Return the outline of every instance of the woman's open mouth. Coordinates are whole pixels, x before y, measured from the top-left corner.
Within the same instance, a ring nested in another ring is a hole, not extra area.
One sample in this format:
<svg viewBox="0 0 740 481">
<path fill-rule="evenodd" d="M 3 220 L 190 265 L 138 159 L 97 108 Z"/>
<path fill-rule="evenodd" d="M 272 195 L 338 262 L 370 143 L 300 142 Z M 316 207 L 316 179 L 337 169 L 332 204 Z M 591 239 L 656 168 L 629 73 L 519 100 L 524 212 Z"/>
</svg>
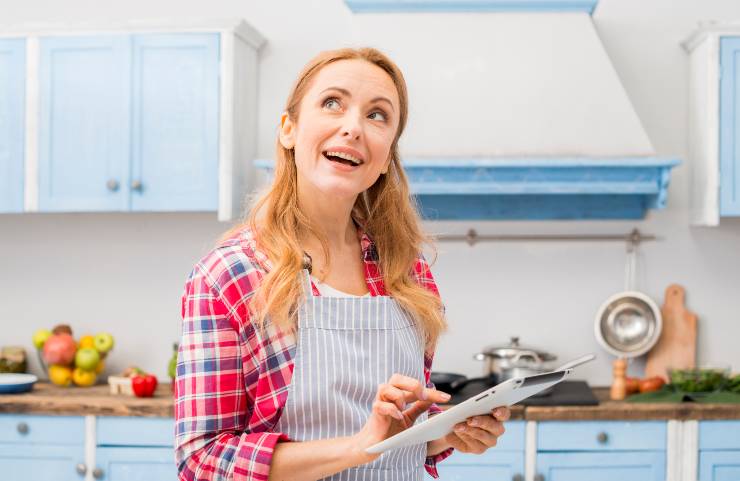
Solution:
<svg viewBox="0 0 740 481">
<path fill-rule="evenodd" d="M 329 151 L 325 151 L 321 154 L 328 160 L 337 163 L 345 165 L 351 167 L 356 167 L 363 164 L 363 161 L 351 155 L 341 152 Z"/>
</svg>

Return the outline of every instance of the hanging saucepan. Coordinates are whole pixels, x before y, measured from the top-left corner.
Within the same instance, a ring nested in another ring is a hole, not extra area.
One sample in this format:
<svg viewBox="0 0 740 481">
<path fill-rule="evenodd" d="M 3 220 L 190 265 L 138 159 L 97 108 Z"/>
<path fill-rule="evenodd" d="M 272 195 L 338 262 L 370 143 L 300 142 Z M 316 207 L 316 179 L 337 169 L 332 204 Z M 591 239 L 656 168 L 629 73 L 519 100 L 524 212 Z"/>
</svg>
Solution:
<svg viewBox="0 0 740 481">
<path fill-rule="evenodd" d="M 552 369 L 547 363 L 558 358 L 554 355 L 537 349 L 520 346 L 518 337 L 512 337 L 509 344 L 501 346 L 491 346 L 474 355 L 475 360 L 486 361 L 484 373 L 488 375 L 496 375 L 499 383 L 515 377 L 534 375 L 550 371 Z"/>
</svg>

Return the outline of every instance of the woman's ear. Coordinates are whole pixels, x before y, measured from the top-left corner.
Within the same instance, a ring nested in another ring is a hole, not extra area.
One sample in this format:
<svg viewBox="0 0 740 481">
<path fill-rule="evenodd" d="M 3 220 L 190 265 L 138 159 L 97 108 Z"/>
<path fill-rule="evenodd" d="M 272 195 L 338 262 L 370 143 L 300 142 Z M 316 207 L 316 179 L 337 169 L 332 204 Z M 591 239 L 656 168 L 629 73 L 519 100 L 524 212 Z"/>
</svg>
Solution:
<svg viewBox="0 0 740 481">
<path fill-rule="evenodd" d="M 289 150 L 295 147 L 295 127 L 287 112 L 284 112 L 281 116 L 281 124 L 279 138 L 281 145 L 285 148 Z"/>
</svg>

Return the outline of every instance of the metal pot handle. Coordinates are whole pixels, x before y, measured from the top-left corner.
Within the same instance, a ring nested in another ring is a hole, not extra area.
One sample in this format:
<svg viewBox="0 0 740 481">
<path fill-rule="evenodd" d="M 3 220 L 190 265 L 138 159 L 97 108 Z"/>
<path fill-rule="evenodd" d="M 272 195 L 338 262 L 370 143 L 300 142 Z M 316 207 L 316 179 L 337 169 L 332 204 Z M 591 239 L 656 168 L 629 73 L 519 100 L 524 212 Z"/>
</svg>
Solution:
<svg viewBox="0 0 740 481">
<path fill-rule="evenodd" d="M 486 359 L 486 357 L 491 356 L 485 353 L 476 353 L 473 357 L 474 360 L 482 361 Z"/>
<path fill-rule="evenodd" d="M 542 364 L 543 362 L 539 355 L 533 351 L 523 351 L 513 356 L 512 362 L 517 362 L 524 358 L 531 358 L 535 363 Z"/>
</svg>

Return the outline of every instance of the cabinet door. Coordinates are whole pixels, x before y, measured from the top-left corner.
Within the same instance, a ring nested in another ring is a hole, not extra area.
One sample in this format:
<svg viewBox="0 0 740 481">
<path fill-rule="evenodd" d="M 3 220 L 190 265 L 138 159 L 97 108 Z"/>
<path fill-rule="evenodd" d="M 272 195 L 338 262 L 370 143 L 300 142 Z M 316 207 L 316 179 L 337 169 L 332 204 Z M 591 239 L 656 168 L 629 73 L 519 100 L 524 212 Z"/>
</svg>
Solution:
<svg viewBox="0 0 740 481">
<path fill-rule="evenodd" d="M 26 445 L 15 445 L 0 444 L 0 468 L 2 472 L 1 480 L 6 481 L 22 481 L 37 480 L 60 481 L 83 481 L 85 475 L 80 475 L 76 470 L 77 465 L 85 463 L 84 450 L 82 446 L 49 445 L 32 444 Z"/>
<path fill-rule="evenodd" d="M 740 113 L 740 38 L 722 38 L 721 44 L 720 120 L 720 216 L 740 216 L 740 122 L 737 118 Z"/>
<path fill-rule="evenodd" d="M 455 452 L 437 465 L 440 478 L 445 481 L 511 481 L 515 479 L 523 479 L 524 473 L 524 452 L 514 451 L 499 451 L 494 448 L 481 455 L 474 455 Z"/>
<path fill-rule="evenodd" d="M 23 188 L 25 112 L 25 39 L 0 39 L 0 213 L 7 212 L 21 212 L 23 208 Z"/>
<path fill-rule="evenodd" d="M 173 481 L 177 479 L 177 472 L 173 448 L 137 447 L 99 447 L 96 451 L 96 467 L 102 471 L 102 476 L 97 479 L 112 481 Z"/>
<path fill-rule="evenodd" d="M 39 211 L 105 211 L 128 210 L 129 195 L 130 93 L 130 35 L 102 35 L 91 37 L 42 37 L 40 45 L 39 203 Z"/>
<path fill-rule="evenodd" d="M 133 211 L 189 211 L 216 210 L 218 206 L 219 58 L 219 34 L 143 34 L 133 36 L 133 133 L 132 178 L 133 184 L 131 205 Z"/>
<path fill-rule="evenodd" d="M 736 450 L 726 450 L 722 451 L 701 451 L 699 461 L 699 481 L 735 481 L 740 480 L 740 451 Z"/>
<path fill-rule="evenodd" d="M 544 476 L 544 481 L 591 481 L 595 480 L 604 481 L 665 481 L 666 457 L 664 451 L 622 451 L 620 452 L 550 452 L 537 454 L 537 472 Z"/>
</svg>

